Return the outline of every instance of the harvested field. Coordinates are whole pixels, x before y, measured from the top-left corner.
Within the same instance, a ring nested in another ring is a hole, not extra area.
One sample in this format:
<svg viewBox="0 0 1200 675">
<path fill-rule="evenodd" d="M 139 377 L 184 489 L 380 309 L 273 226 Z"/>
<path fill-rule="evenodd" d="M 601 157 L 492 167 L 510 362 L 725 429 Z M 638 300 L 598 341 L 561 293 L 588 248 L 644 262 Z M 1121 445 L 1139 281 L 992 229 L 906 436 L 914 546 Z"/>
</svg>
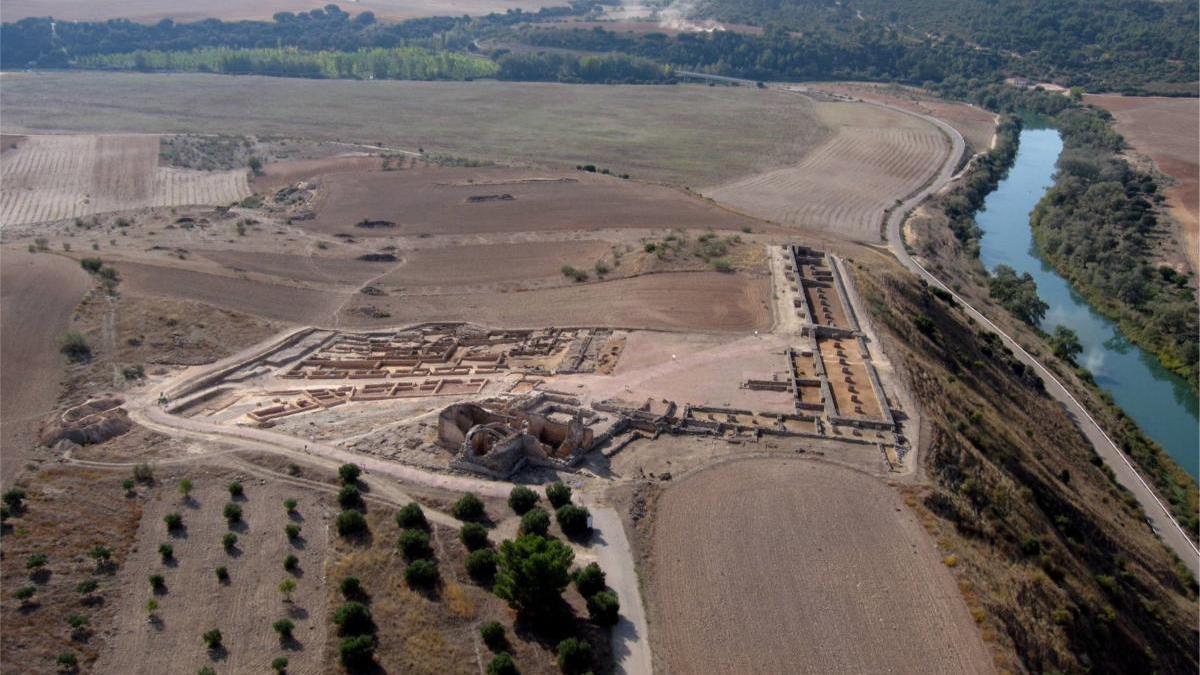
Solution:
<svg viewBox="0 0 1200 675">
<path fill-rule="evenodd" d="M 335 511 L 324 494 L 283 483 L 244 480 L 245 498 L 237 502 L 243 510 L 242 522 L 229 526 L 221 511 L 230 498 L 224 486 L 235 474 L 189 471 L 166 479 L 149 494 L 134 548 L 116 580 L 121 592 L 114 600 L 117 613 L 115 635 L 103 645 L 96 672 L 131 673 L 193 672 L 208 664 L 223 672 L 267 672 L 274 656 L 287 656 L 289 673 L 325 673 L 324 644 L 327 627 L 323 572 L 329 519 Z M 286 616 L 295 623 L 294 640 L 282 644 L 270 624 Z M 214 651 L 206 650 L 200 635 L 214 627 L 222 632 L 224 648 Z M 192 499 L 186 502 L 175 492 L 176 479 L 186 476 L 195 483 Z M 169 534 L 162 518 L 171 511 L 183 515 L 184 530 Z M 294 603 L 288 604 L 276 587 L 284 577 L 295 580 Z M 147 580 L 150 574 L 162 574 L 166 590 L 154 594 Z M 297 573 L 284 572 L 282 559 L 290 553 L 300 559 Z M 302 526 L 301 537 L 291 543 L 283 530 L 290 521 Z M 299 499 L 298 515 L 289 517 L 281 503 L 290 496 Z M 153 597 L 158 601 L 157 622 L 147 621 L 146 602 Z M 221 538 L 231 530 L 239 537 L 235 548 L 225 551 Z M 157 549 L 162 542 L 174 547 L 173 557 L 164 564 Z M 230 580 L 223 584 L 214 574 L 217 566 L 226 566 Z"/>
<path fill-rule="evenodd" d="M 1193 271 L 1200 272 L 1200 164 L 1200 98 L 1131 97 L 1112 95 L 1087 95 L 1085 101 L 1109 111 L 1116 119 L 1116 130 L 1124 136 L 1136 152 L 1149 156 L 1159 170 L 1171 177 L 1177 183 L 1164 192 L 1172 218 L 1178 223 L 1184 253 Z"/>
<path fill-rule="evenodd" d="M 27 456 L 26 451 L 35 441 L 42 418 L 52 411 L 58 396 L 66 360 L 59 352 L 57 341 L 60 335 L 68 329 L 72 312 L 92 284 L 91 280 L 74 260 L 50 254 L 32 254 L 7 248 L 0 256 L 0 359 L 0 427 L 0 473 L 8 484 Z"/>
<path fill-rule="evenodd" d="M 290 160 L 269 163 L 262 169 L 262 174 L 253 178 L 251 184 L 255 191 L 266 191 L 275 190 L 302 181 L 306 181 L 325 174 L 348 171 L 370 171 L 381 170 L 382 160 L 379 156 L 365 155 L 344 155 L 327 158 Z"/>
<path fill-rule="evenodd" d="M 805 460 L 762 459 L 731 462 L 701 471 L 670 487 L 659 499 L 655 518 L 648 586 L 657 668 L 665 672 L 776 673 L 898 672 L 961 673 L 992 672 L 991 660 L 951 575 L 945 570 L 935 547 L 897 493 L 872 477 L 844 468 Z"/>
<path fill-rule="evenodd" d="M 935 126 L 902 113 L 850 103 L 817 103 L 814 107 L 826 124 L 836 129 L 833 137 L 794 166 L 769 171 L 704 190 L 705 195 L 753 216 L 778 222 L 838 233 L 862 241 L 878 241 L 884 210 L 919 189 L 934 175 L 949 149 L 949 142 Z"/>
<path fill-rule="evenodd" d="M 121 286 L 122 292 L 138 295 L 157 296 L 200 301 L 217 307 L 250 314 L 277 321 L 306 324 L 321 324 L 330 321 L 345 296 L 335 293 L 201 272 L 140 263 L 121 262 L 118 266 L 123 279 Z"/>
<path fill-rule="evenodd" d="M 370 319 L 355 311 L 358 304 L 350 301 L 339 317 L 341 325 L 348 328 L 377 327 L 425 321 L 471 321 L 489 325 L 510 327 L 577 326 L 602 326 L 704 331 L 736 331 L 765 330 L 771 326 L 771 313 L 768 304 L 770 281 L 764 276 L 710 272 L 667 273 L 513 293 L 455 293 L 436 295 L 391 295 L 380 297 L 362 297 L 361 305 L 375 307 L 387 313 L 385 318 Z"/>
<path fill-rule="evenodd" d="M 540 172 L 506 169 L 428 169 L 419 170 L 335 173 L 324 176 L 314 207 L 317 217 L 300 225 L 320 233 L 347 233 L 362 237 L 428 234 L 469 234 L 628 228 L 667 228 L 738 229 L 759 224 L 750 218 L 739 216 L 670 188 L 579 172 Z M 354 227 L 361 220 L 385 220 L 396 223 L 396 227 L 373 229 Z M 509 195 L 513 198 L 471 202 L 470 198 L 495 194 Z"/>
<path fill-rule="evenodd" d="M 205 251 L 201 255 L 235 272 L 251 272 L 269 275 L 285 280 L 318 283 L 331 290 L 330 286 L 352 286 L 354 290 L 369 279 L 377 276 L 387 268 L 375 263 L 368 263 L 351 258 L 339 258 L 324 256 L 306 256 L 277 253 L 230 251 Z"/>
<path fill-rule="evenodd" d="M 59 20 L 78 21 L 105 21 L 111 19 L 127 19 L 141 23 L 154 23 L 166 18 L 182 21 L 194 21 L 209 18 L 228 20 L 268 20 L 277 12 L 303 12 L 322 8 L 329 3 L 324 0 L 270 0 L 248 3 L 235 0 L 205 0 L 200 3 L 181 0 L 104 0 L 81 3 L 70 0 L 6 0 L 4 21 L 15 21 L 28 17 L 52 16 Z M 398 20 L 431 16 L 480 15 L 514 9 L 536 10 L 543 6 L 555 6 L 548 0 L 355 0 L 350 3 L 340 3 L 341 9 L 352 14 L 371 10 L 379 19 Z"/>
<path fill-rule="evenodd" d="M 692 85 L 623 85 L 603 86 L 503 82 L 325 81 L 267 77 L 184 74 L 41 72 L 5 78 L 4 133 L 21 133 L 36 129 L 119 132 L 246 134 L 381 144 L 425 153 L 567 168 L 589 163 L 637 178 L 694 186 L 718 184 L 744 175 L 795 164 L 830 135 L 805 97 L 778 91 Z"/>
<path fill-rule="evenodd" d="M 202 172 L 158 166 L 158 137 L 151 135 L 42 135 L 28 137 L 16 149 L 4 154 L 4 161 L 0 166 L 0 225 L 35 223 L 152 206 L 169 206 L 191 204 L 228 204 L 250 194 L 244 171 Z"/>
</svg>

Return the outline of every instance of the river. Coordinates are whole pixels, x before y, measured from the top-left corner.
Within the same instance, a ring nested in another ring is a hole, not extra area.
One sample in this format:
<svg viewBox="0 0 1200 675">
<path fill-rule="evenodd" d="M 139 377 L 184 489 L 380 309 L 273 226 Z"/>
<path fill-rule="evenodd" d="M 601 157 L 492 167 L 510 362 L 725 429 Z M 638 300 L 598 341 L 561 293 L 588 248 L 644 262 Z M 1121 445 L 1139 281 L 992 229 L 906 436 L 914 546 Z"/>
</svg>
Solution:
<svg viewBox="0 0 1200 675">
<path fill-rule="evenodd" d="M 1050 334 L 1060 324 L 1076 331 L 1084 351 L 1076 361 L 1092 373 L 1095 380 L 1134 421 L 1194 478 L 1200 470 L 1200 416 L 1197 396 L 1183 379 L 1165 370 L 1151 354 L 1125 340 L 1114 323 L 1097 313 L 1039 256 L 1032 238 L 1029 215 L 1045 191 L 1051 186 L 1056 162 L 1063 146 L 1057 130 L 1028 127 L 1021 132 L 1017 157 L 1008 175 L 986 199 L 983 209 L 975 216 L 982 233 L 980 257 L 988 271 L 1003 263 L 1020 273 L 1029 273 L 1036 281 L 1039 296 L 1050 306 L 1040 327 Z"/>
</svg>

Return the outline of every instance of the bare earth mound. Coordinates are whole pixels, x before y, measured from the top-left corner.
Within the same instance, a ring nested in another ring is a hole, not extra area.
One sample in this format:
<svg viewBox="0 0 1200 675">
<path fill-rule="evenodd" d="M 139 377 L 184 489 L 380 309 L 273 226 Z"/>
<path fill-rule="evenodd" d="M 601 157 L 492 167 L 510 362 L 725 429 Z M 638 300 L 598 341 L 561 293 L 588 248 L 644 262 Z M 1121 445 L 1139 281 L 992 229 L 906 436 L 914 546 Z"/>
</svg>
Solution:
<svg viewBox="0 0 1200 675">
<path fill-rule="evenodd" d="M 202 172 L 158 166 L 158 137 L 150 135 L 57 135 L 28 137 L 15 149 L 5 153 L 0 169 L 0 225 L 11 225 L 55 220 L 145 207 L 193 204 L 227 204 L 250 195 L 245 171 Z"/>
<path fill-rule="evenodd" d="M 1111 112 L 1117 121 L 1116 128 L 1129 142 L 1136 151 L 1148 155 L 1162 172 L 1168 174 L 1177 184 L 1164 192 L 1172 217 L 1180 224 L 1185 254 L 1193 270 L 1200 271 L 1200 168 L 1197 158 L 1200 154 L 1200 100 L 1192 98 L 1133 97 L 1109 95 L 1093 95 L 1086 98 L 1087 103 L 1099 106 Z"/>
<path fill-rule="evenodd" d="M 869 476 L 835 466 L 810 461 L 765 459 L 732 462 L 699 472 L 667 490 L 660 498 L 654 528 L 649 594 L 656 653 L 663 672 L 772 673 L 877 673 L 882 672 L 969 673 L 992 672 L 991 662 L 957 588 L 924 531 L 896 492 Z"/>
<path fill-rule="evenodd" d="M 935 126 L 902 113 L 851 103 L 815 103 L 820 117 L 836 130 L 834 136 L 795 165 L 762 173 L 704 190 L 705 195 L 748 214 L 778 222 L 834 232 L 863 241 L 879 240 L 883 211 L 921 188 L 937 171 L 949 150 L 949 142 Z"/>
</svg>

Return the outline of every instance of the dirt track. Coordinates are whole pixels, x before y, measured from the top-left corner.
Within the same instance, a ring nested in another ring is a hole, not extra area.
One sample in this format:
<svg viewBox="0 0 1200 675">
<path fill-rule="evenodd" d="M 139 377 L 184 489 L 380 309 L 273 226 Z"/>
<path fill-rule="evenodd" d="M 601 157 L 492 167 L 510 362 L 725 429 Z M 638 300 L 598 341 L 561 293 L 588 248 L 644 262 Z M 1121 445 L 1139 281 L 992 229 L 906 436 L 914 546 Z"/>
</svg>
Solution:
<svg viewBox="0 0 1200 675">
<path fill-rule="evenodd" d="M 652 633 L 656 643 L 656 664 L 662 672 L 765 673 L 864 673 L 873 672 L 992 673 L 990 659 L 951 575 L 945 570 L 937 550 L 898 494 L 874 478 L 832 465 L 802 460 L 758 459 L 726 463 L 691 476 L 666 491 L 659 500 L 652 547 L 653 568 L 648 578 Z"/>
<path fill-rule="evenodd" d="M 7 483 L 22 462 L 28 445 L 34 442 L 42 418 L 53 409 L 58 393 L 65 359 L 58 352 L 56 339 L 67 329 L 74 308 L 91 285 L 90 277 L 73 260 L 50 254 L 32 254 L 6 248 L 1 255 L 0 271 L 0 416 L 3 430 L 0 436 L 0 472 Z"/>
</svg>

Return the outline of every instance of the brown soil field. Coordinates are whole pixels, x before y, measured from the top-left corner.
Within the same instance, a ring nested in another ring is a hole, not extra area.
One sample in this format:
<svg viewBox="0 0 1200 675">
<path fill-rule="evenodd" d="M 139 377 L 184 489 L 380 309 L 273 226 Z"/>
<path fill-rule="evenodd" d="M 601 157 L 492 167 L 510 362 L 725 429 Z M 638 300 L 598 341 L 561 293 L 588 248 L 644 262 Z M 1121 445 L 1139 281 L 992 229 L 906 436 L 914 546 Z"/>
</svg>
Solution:
<svg viewBox="0 0 1200 675">
<path fill-rule="evenodd" d="M 0 418 L 0 474 L 8 486 L 23 462 L 28 448 L 35 441 L 42 419 L 55 408 L 66 360 L 58 351 L 57 338 L 68 329 L 72 313 L 82 297 L 92 285 L 92 281 L 75 260 L 51 254 L 33 254 L 8 248 L 0 257 Z"/>
<path fill-rule="evenodd" d="M 364 283 L 387 269 L 379 263 L 370 263 L 351 258 L 338 258 L 326 256 L 306 256 L 291 254 L 236 251 L 205 251 L 198 254 L 223 266 L 232 272 L 251 272 L 273 276 L 283 280 L 316 283 L 332 291 L 331 286 L 352 286 L 354 291 Z"/>
<path fill-rule="evenodd" d="M 541 172 L 505 169 L 427 169 L 419 170 L 333 173 L 324 177 L 313 205 L 318 217 L 300 226 L 320 233 L 348 233 L 358 237 L 433 234 L 462 234 L 615 228 L 692 228 L 737 230 L 759 224 L 755 220 L 739 216 L 670 188 L 581 172 Z M 363 220 L 386 220 L 397 224 L 394 228 L 364 229 L 353 225 Z M 472 202 L 471 197 L 492 199 Z"/>
<path fill-rule="evenodd" d="M 202 172 L 158 166 L 158 137 L 153 135 L 43 135 L 27 137 L 15 150 L 4 153 L 4 161 L 0 165 L 0 224 L 5 226 L 55 220 L 153 206 L 169 206 L 189 204 L 227 204 L 250 195 L 245 171 Z"/>
<path fill-rule="evenodd" d="M 65 0 L 10 0 L 5 3 L 5 21 L 15 21 L 28 17 L 52 16 L 58 20 L 75 21 L 103 21 L 120 18 L 142 23 L 154 23 L 166 18 L 187 21 L 215 18 L 226 20 L 268 20 L 279 11 L 301 12 L 322 8 L 329 3 L 324 0 L 270 0 L 248 3 L 235 0 L 204 0 L 200 2 L 188 2 L 181 0 L 104 0 L 82 3 Z M 444 16 L 479 15 L 516 9 L 535 10 L 554 3 L 547 0 L 355 0 L 349 3 L 338 3 L 342 10 L 354 14 L 370 10 L 380 19 L 399 20 L 430 16 Z"/>
<path fill-rule="evenodd" d="M 777 673 L 894 672 L 963 673 L 993 672 L 991 660 L 953 579 L 914 514 L 906 508 L 899 494 L 874 478 L 852 470 L 804 460 L 760 459 L 728 462 L 692 475 L 667 489 L 657 501 L 647 588 L 657 667 L 664 672 Z"/>
<path fill-rule="evenodd" d="M 3 524 L 4 554 L 0 563 L 4 592 L 0 602 L 0 629 L 5 637 L 0 643 L 0 669 L 7 673 L 55 673 L 57 655 L 66 651 L 74 653 L 85 672 L 91 672 L 94 660 L 112 636 L 116 606 L 123 600 L 123 591 L 112 572 L 121 570 L 131 554 L 143 506 L 141 498 L 126 498 L 121 482 L 129 473 L 53 465 L 41 471 L 20 484 L 27 494 L 25 513 Z M 108 546 L 112 554 L 110 568 L 98 570 L 87 552 L 96 545 Z M 25 568 L 27 558 L 40 553 L 49 558 L 43 574 L 33 574 Z M 36 587 L 35 596 L 25 605 L 11 596 L 15 590 L 27 584 Z M 90 623 L 76 634 L 68 625 L 67 616 L 78 613 Z M 77 585 L 90 578 L 97 582 L 97 590 L 86 596 L 76 591 Z"/>
<path fill-rule="evenodd" d="M 135 546 L 117 577 L 116 632 L 105 644 L 96 665 L 96 672 L 144 673 L 191 672 L 209 664 L 220 672 L 267 672 L 273 657 L 287 656 L 289 673 L 326 673 L 323 651 L 327 627 L 323 571 L 328 538 L 328 522 L 337 509 L 329 495 L 280 482 L 249 480 L 230 471 L 202 471 L 190 468 L 175 470 L 175 476 L 160 468 L 157 487 L 148 495 Z M 242 523 L 230 527 L 221 512 L 228 499 L 227 482 L 240 477 L 245 487 L 245 498 L 238 502 L 243 511 Z M 295 623 L 294 641 L 282 645 L 270 624 L 286 616 Z M 201 633 L 212 628 L 222 631 L 224 649 L 210 653 L 202 643 Z M 183 515 L 184 532 L 169 534 L 162 518 L 171 511 Z M 297 583 L 293 604 L 286 603 L 276 587 L 286 577 Z M 196 486 L 187 504 L 175 490 L 178 479 L 189 477 Z M 154 594 L 147 580 L 152 573 L 165 576 L 165 592 Z M 302 527 L 300 539 L 290 543 L 283 527 L 293 521 Z M 284 571 L 283 560 L 289 553 L 299 557 L 299 569 L 295 574 Z M 233 552 L 225 551 L 220 539 L 231 530 L 239 537 Z M 298 515 L 289 517 L 281 502 L 290 496 L 299 500 Z M 158 601 L 157 622 L 147 621 L 146 602 L 153 597 Z M 157 549 L 162 542 L 174 547 L 173 559 L 164 564 Z M 214 573 L 218 566 L 228 567 L 229 583 L 221 583 Z"/>
<path fill-rule="evenodd" d="M 565 242 L 536 242 L 486 245 L 466 245 L 417 250 L 403 253 L 405 263 L 395 271 L 377 280 L 379 285 L 391 287 L 443 287 L 490 286 L 494 284 L 524 284 L 539 282 L 560 285 L 571 283 L 561 272 L 563 265 L 571 265 L 579 269 L 591 270 L 594 263 L 611 250 L 607 242 L 595 240 Z"/>
<path fill-rule="evenodd" d="M 40 130 L 251 135 L 356 142 L 449 156 L 566 168 L 588 163 L 639 179 L 691 186 L 716 185 L 748 174 L 793 165 L 830 135 L 807 98 L 783 91 L 695 85 L 615 85 L 602 87 L 547 83 L 312 80 L 247 76 L 80 72 L 38 73 L 5 76 L 5 115 L 0 127 L 7 134 Z"/>
<path fill-rule="evenodd" d="M 264 192 L 295 184 L 300 181 L 308 181 L 325 174 L 348 171 L 372 171 L 381 169 L 382 161 L 379 156 L 359 155 L 349 155 L 327 158 L 292 160 L 272 162 L 264 166 L 261 174 L 252 179 L 251 184 L 255 191 Z"/>
<path fill-rule="evenodd" d="M 836 129 L 834 136 L 795 165 L 762 173 L 706 189 L 702 192 L 712 199 L 754 216 L 781 223 L 803 226 L 836 233 L 862 241 L 878 241 L 884 209 L 917 190 L 933 176 L 949 149 L 949 142 L 934 125 L 898 112 L 850 103 L 816 103 L 814 107 L 827 126 Z"/>
<path fill-rule="evenodd" d="M 1176 184 L 1165 191 L 1168 207 L 1173 218 L 1178 224 L 1185 255 L 1193 271 L 1200 272 L 1200 137 L 1200 98 L 1131 97 L 1116 95 L 1087 95 L 1084 102 L 1107 109 L 1116 118 L 1116 130 L 1124 136 L 1136 152 L 1149 156 L 1159 170 L 1171 177 Z"/>
<path fill-rule="evenodd" d="M 511 327 L 578 326 L 602 326 L 702 331 L 737 331 L 766 330 L 771 324 L 769 277 L 744 273 L 693 272 L 654 274 L 628 278 L 512 293 L 457 293 L 437 295 L 391 295 L 379 297 L 360 296 L 346 305 L 339 317 L 344 327 L 373 327 L 427 321 L 472 321 L 488 325 Z M 371 319 L 361 315 L 356 308 L 372 306 L 390 314 L 387 318 Z"/>
<path fill-rule="evenodd" d="M 970 147 L 971 152 L 984 152 L 989 149 L 996 125 L 996 116 L 988 111 L 971 104 L 940 99 L 917 88 L 890 84 L 856 83 L 818 83 L 811 88 L 870 101 L 885 103 L 943 120 L 960 133 Z"/>
</svg>

